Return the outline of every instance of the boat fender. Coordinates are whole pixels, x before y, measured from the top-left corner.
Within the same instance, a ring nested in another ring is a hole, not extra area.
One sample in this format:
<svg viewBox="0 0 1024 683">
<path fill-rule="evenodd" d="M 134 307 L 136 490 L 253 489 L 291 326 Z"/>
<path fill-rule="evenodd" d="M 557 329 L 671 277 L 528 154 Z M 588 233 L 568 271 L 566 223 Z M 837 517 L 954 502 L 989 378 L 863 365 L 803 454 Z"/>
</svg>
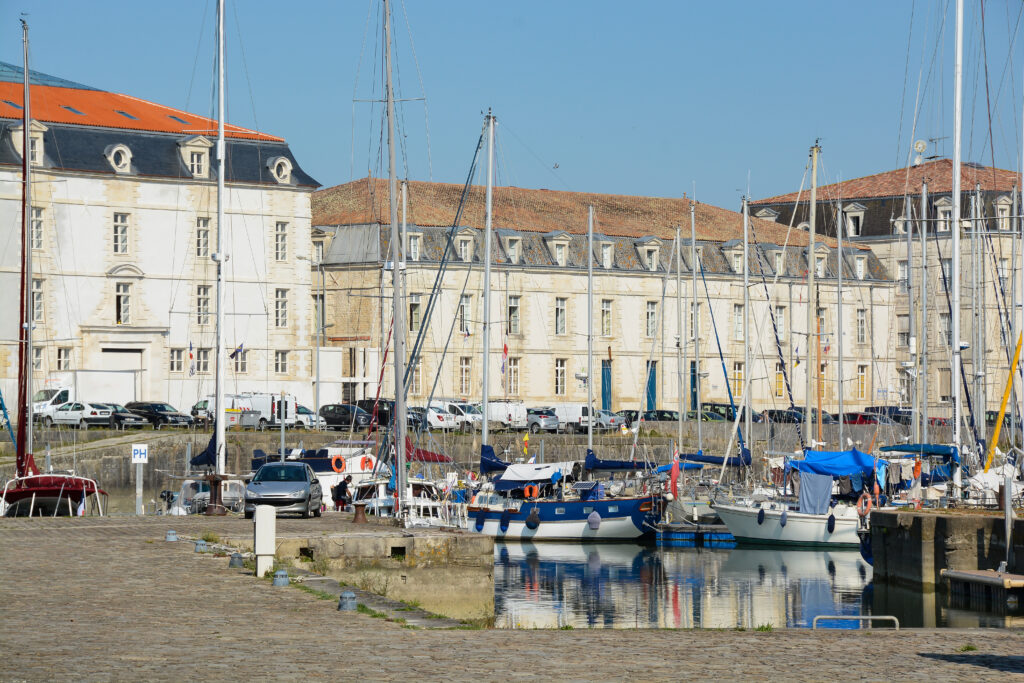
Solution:
<svg viewBox="0 0 1024 683">
<path fill-rule="evenodd" d="M 536 530 L 539 526 L 541 521 L 540 519 L 539 510 L 537 507 L 533 507 L 530 513 L 525 520 L 525 526 L 531 530 Z"/>
<path fill-rule="evenodd" d="M 499 521 L 499 527 L 502 533 L 507 532 L 510 524 L 512 514 L 511 510 L 505 509 L 502 514 Z"/>
<path fill-rule="evenodd" d="M 764 521 L 765 517 L 765 512 L 763 508 L 760 508 L 757 515 L 757 521 L 758 525 L 762 525 Z"/>
<path fill-rule="evenodd" d="M 780 519 L 780 527 L 785 527 L 788 520 L 788 510 L 783 510 Z"/>
<path fill-rule="evenodd" d="M 830 534 L 834 532 L 836 522 L 834 514 L 830 514 L 828 517 L 826 526 L 827 530 Z"/>
<path fill-rule="evenodd" d="M 344 457 L 340 455 L 332 456 L 331 463 L 332 468 L 336 473 L 340 473 L 344 472 L 346 464 Z"/>
<path fill-rule="evenodd" d="M 870 512 L 872 507 L 872 500 L 870 495 L 865 491 L 858 500 L 857 507 L 858 515 L 863 518 L 867 516 Z"/>
<path fill-rule="evenodd" d="M 475 524 L 475 528 L 477 532 L 482 532 L 483 530 L 486 517 L 486 512 L 482 507 L 478 512 L 476 516 Z"/>
<path fill-rule="evenodd" d="M 599 528 L 601 521 L 601 517 L 599 513 L 595 510 L 588 515 L 587 519 L 587 523 L 590 530 L 597 531 Z"/>
</svg>

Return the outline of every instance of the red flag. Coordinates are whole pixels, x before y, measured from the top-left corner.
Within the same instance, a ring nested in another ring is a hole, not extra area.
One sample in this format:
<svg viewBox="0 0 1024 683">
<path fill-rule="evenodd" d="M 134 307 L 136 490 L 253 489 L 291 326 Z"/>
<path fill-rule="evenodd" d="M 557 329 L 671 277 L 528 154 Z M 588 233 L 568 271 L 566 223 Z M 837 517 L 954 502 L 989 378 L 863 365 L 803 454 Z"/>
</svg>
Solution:
<svg viewBox="0 0 1024 683">
<path fill-rule="evenodd" d="M 670 474 L 670 489 L 674 498 L 678 498 L 678 481 L 680 469 L 679 466 L 678 452 L 677 450 L 674 456 Z"/>
</svg>

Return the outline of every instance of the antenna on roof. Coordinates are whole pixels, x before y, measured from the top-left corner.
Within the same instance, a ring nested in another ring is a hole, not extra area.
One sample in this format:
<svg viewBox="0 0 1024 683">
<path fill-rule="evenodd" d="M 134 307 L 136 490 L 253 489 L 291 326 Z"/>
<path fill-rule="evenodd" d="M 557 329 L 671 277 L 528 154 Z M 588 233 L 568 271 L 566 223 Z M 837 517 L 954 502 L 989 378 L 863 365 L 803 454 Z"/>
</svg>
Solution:
<svg viewBox="0 0 1024 683">
<path fill-rule="evenodd" d="M 913 146 L 914 151 L 918 153 L 914 160 L 914 166 L 922 165 L 923 159 L 923 154 L 927 148 L 927 142 L 923 140 L 917 140 Z"/>
</svg>

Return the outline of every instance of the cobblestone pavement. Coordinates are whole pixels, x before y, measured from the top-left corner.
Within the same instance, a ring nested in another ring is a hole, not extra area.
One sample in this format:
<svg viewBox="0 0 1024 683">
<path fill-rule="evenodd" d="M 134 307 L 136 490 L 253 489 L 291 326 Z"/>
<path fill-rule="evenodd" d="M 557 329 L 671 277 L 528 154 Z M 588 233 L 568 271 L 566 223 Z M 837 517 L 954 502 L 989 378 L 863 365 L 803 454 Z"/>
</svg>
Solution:
<svg viewBox="0 0 1024 683">
<path fill-rule="evenodd" d="M 250 522 L 234 519 L 123 519 L 0 520 L 0 680 L 305 679 L 467 679 L 608 680 L 614 679 L 765 680 L 1024 680 L 1024 633 L 1004 630 L 924 630 L 840 632 L 777 630 L 770 632 L 700 631 L 583 631 L 413 630 L 361 614 L 337 612 L 335 603 L 292 588 L 276 588 L 241 571 L 227 568 L 227 558 L 194 553 L 190 543 L 165 543 L 165 529 L 198 535 L 203 530 L 243 531 Z M 279 530 L 286 533 L 291 526 L 328 521 L 282 520 Z"/>
</svg>

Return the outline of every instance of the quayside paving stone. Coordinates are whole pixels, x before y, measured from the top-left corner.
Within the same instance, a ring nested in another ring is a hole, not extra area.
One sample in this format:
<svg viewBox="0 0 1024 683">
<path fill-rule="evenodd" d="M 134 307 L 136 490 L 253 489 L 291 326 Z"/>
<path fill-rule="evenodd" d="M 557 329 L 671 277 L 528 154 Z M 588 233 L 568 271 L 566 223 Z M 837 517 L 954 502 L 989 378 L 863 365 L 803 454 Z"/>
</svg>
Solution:
<svg viewBox="0 0 1024 683">
<path fill-rule="evenodd" d="M 453 680 L 612 680 L 625 678 L 651 680 L 912 680 L 917 681 L 1024 680 L 1024 634 L 1010 630 L 918 630 L 859 632 L 777 630 L 767 633 L 747 631 L 588 631 L 414 630 L 356 613 L 338 613 L 335 603 L 293 588 L 276 588 L 244 571 L 227 569 L 227 558 L 194 553 L 190 543 L 164 543 L 166 528 L 195 536 L 205 530 L 243 532 L 251 522 L 232 519 L 208 520 L 109 518 L 105 519 L 0 520 L 0 680 L 245 680 L 250 679 Z M 282 520 L 279 530 L 306 523 L 330 524 L 321 520 Z M 959 652 L 966 643 L 978 650 Z"/>
</svg>

